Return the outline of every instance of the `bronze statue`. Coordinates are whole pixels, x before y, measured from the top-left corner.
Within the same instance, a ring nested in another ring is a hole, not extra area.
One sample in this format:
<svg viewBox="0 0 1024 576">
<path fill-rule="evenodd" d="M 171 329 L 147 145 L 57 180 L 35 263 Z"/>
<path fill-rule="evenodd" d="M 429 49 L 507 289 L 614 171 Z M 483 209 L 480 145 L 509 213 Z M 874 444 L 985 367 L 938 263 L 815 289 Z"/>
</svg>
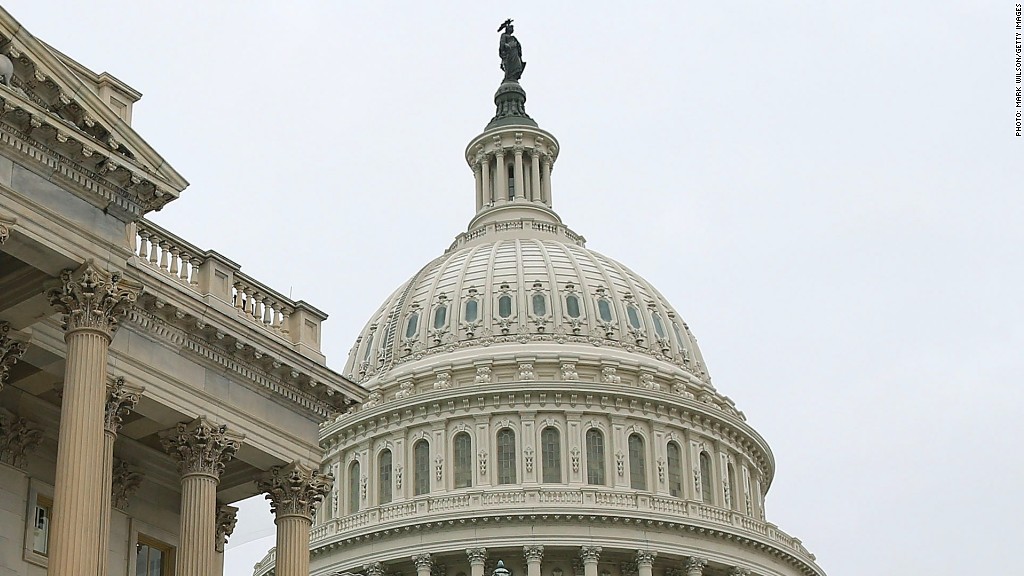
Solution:
<svg viewBox="0 0 1024 576">
<path fill-rule="evenodd" d="M 520 43 L 513 34 L 514 31 L 512 19 L 508 19 L 498 28 L 498 32 L 504 31 L 501 35 L 499 43 L 499 57 L 502 59 L 501 68 L 505 73 L 503 82 L 516 82 L 520 79 L 527 63 L 522 60 L 522 52 Z"/>
</svg>

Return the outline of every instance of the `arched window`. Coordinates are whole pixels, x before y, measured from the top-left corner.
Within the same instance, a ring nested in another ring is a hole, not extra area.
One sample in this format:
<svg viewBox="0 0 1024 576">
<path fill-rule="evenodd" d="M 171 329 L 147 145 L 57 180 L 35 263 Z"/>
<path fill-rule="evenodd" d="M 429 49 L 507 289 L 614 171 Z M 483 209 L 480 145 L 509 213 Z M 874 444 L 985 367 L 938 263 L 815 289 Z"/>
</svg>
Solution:
<svg viewBox="0 0 1024 576">
<path fill-rule="evenodd" d="M 652 314 L 652 320 L 655 331 L 658 337 L 663 339 L 666 338 L 665 328 L 660 315 L 656 310 Z"/>
<path fill-rule="evenodd" d="M 472 487 L 473 456 L 471 436 L 466 432 L 458 432 L 453 439 L 453 465 L 454 471 L 453 476 L 455 488 Z"/>
<path fill-rule="evenodd" d="M 539 293 L 535 293 L 532 297 L 533 314 L 536 316 L 545 316 L 547 312 L 546 307 L 546 299 L 544 295 Z"/>
<path fill-rule="evenodd" d="M 386 448 L 378 454 L 378 504 L 385 504 L 391 502 L 392 498 L 392 452 Z"/>
<path fill-rule="evenodd" d="M 418 326 L 418 322 L 419 312 L 414 312 L 408 317 L 405 335 L 408 340 L 415 337 L 417 332 Z"/>
<path fill-rule="evenodd" d="M 633 329 L 639 330 L 642 325 L 641 323 L 639 311 L 636 306 L 632 305 L 627 305 L 627 316 L 629 323 Z"/>
<path fill-rule="evenodd" d="M 679 446 L 676 442 L 668 442 L 667 447 L 668 483 L 670 495 L 676 497 L 682 497 L 682 465 L 681 450 Z"/>
<path fill-rule="evenodd" d="M 373 332 L 367 335 L 363 357 L 363 362 L 369 362 L 371 355 L 373 347 Z"/>
<path fill-rule="evenodd" d="M 605 450 L 603 433 L 596 428 L 592 428 L 587 431 L 585 439 L 587 463 L 586 462 L 587 474 L 587 483 L 593 485 L 605 485 Z"/>
<path fill-rule="evenodd" d="M 361 474 L 359 461 L 355 461 L 349 466 L 348 483 L 348 512 L 351 514 L 359 511 L 360 505 L 360 478 Z"/>
<path fill-rule="evenodd" d="M 647 490 L 646 459 L 644 441 L 640 434 L 634 433 L 629 436 L 627 440 L 628 450 L 630 481 L 631 489 Z"/>
<path fill-rule="evenodd" d="M 510 164 L 507 166 L 508 200 L 512 202 L 515 198 L 515 192 L 514 177 L 515 173 L 513 164 Z"/>
<path fill-rule="evenodd" d="M 570 294 L 566 296 L 566 312 L 569 317 L 574 318 L 579 318 L 581 315 L 580 299 L 574 294 Z"/>
<path fill-rule="evenodd" d="M 727 507 L 732 508 L 736 508 L 739 500 L 735 484 L 735 474 L 733 464 L 729 462 L 726 467 L 725 471 L 726 475 L 725 483 L 728 488 L 728 492 L 729 499 L 726 503 Z"/>
<path fill-rule="evenodd" d="M 414 459 L 414 495 L 418 495 L 425 494 L 430 492 L 430 458 L 429 443 L 425 440 L 421 439 L 415 443 L 413 447 Z"/>
<path fill-rule="evenodd" d="M 471 299 L 466 301 L 465 308 L 465 321 L 468 323 L 472 323 L 476 322 L 478 317 L 479 305 L 477 299 Z"/>
<path fill-rule="evenodd" d="M 496 439 L 497 484 L 512 484 L 516 483 L 516 456 L 515 435 L 514 431 L 509 428 L 503 428 L 497 432 Z"/>
<path fill-rule="evenodd" d="M 678 347 L 682 350 L 685 346 L 686 342 L 678 325 L 676 322 L 672 322 L 672 326 L 677 342 Z"/>
<path fill-rule="evenodd" d="M 512 300 L 511 296 L 504 294 L 498 298 L 498 313 L 499 317 L 504 318 L 509 318 L 512 314 Z"/>
<path fill-rule="evenodd" d="M 613 318 L 611 308 L 611 304 L 609 300 L 604 298 L 602 298 L 597 301 L 598 309 L 598 314 L 601 321 L 606 322 L 612 322 Z"/>
<path fill-rule="evenodd" d="M 560 433 L 558 429 L 552 426 L 543 429 L 541 433 L 542 465 L 542 481 L 546 483 L 562 483 L 561 464 L 561 454 Z"/>
<path fill-rule="evenodd" d="M 710 504 L 714 504 L 713 495 L 712 475 L 711 466 L 711 459 L 709 454 L 705 451 L 701 451 L 699 457 L 699 468 L 701 484 L 701 498 L 703 502 Z"/>
<path fill-rule="evenodd" d="M 439 329 L 443 328 L 446 324 L 447 320 L 447 304 L 441 304 L 436 308 L 434 318 L 434 329 Z"/>
</svg>

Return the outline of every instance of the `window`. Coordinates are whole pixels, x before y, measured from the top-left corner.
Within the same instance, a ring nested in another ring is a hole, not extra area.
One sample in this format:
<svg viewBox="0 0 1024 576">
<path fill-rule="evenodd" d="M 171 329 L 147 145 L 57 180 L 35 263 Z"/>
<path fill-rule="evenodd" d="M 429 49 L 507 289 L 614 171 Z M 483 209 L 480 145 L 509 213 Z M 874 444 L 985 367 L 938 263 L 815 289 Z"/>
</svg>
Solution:
<svg viewBox="0 0 1024 576">
<path fill-rule="evenodd" d="M 652 314 L 652 320 L 654 327 L 656 333 L 659 338 L 664 339 L 666 336 L 664 325 L 661 318 L 660 314 L 655 310 Z"/>
<path fill-rule="evenodd" d="M 709 504 L 713 504 L 713 494 L 711 464 L 711 459 L 709 455 L 706 451 L 701 451 L 699 457 L 699 467 L 701 486 L 701 497 L 702 501 Z"/>
<path fill-rule="evenodd" d="M 640 329 L 642 325 L 637 307 L 633 305 L 629 305 L 627 308 L 627 317 L 630 324 L 634 329 Z"/>
<path fill-rule="evenodd" d="M 447 304 L 442 304 L 437 307 L 435 311 L 434 320 L 434 329 L 439 329 L 443 328 L 446 324 L 447 318 Z"/>
<path fill-rule="evenodd" d="M 496 438 L 497 484 L 512 484 L 516 483 L 516 456 L 515 435 L 514 431 L 508 428 L 504 428 L 498 431 Z"/>
<path fill-rule="evenodd" d="M 515 197 L 515 188 L 514 179 L 515 173 L 513 164 L 509 164 L 507 167 L 508 201 L 513 201 Z"/>
<path fill-rule="evenodd" d="M 585 439 L 587 462 L 587 483 L 594 485 L 605 485 L 605 465 L 604 442 L 603 433 L 596 428 L 592 428 L 587 431 Z"/>
<path fill-rule="evenodd" d="M 386 449 L 378 453 L 378 504 L 385 504 L 391 502 L 392 498 L 392 454 L 390 450 Z"/>
<path fill-rule="evenodd" d="M 478 315 L 478 303 L 476 299 L 466 300 L 465 309 L 465 321 L 469 323 L 473 323 L 477 321 Z"/>
<path fill-rule="evenodd" d="M 561 466 L 561 456 L 560 433 L 558 429 L 550 426 L 543 429 L 541 435 L 542 465 L 542 481 L 546 483 L 562 483 Z"/>
<path fill-rule="evenodd" d="M 735 474 L 733 464 L 729 462 L 726 468 L 726 484 L 730 493 L 730 501 L 726 503 L 729 508 L 736 508 L 739 500 L 738 496 L 739 496 L 738 490 L 735 489 Z"/>
<path fill-rule="evenodd" d="M 682 497 L 682 467 L 681 450 L 679 446 L 676 442 L 668 442 L 667 449 L 668 481 L 670 495 L 676 497 Z"/>
<path fill-rule="evenodd" d="M 372 344 L 373 342 L 373 336 L 372 332 L 366 336 L 366 346 L 364 352 L 363 358 L 363 362 L 369 362 L 373 348 Z"/>
<path fill-rule="evenodd" d="M 580 303 L 579 298 L 573 294 L 566 295 L 566 312 L 569 317 L 574 318 L 578 318 L 581 316 Z"/>
<path fill-rule="evenodd" d="M 419 495 L 429 493 L 430 489 L 430 462 L 429 445 L 427 441 L 421 439 L 415 443 L 413 448 L 414 456 L 414 495 Z"/>
<path fill-rule="evenodd" d="M 31 551 L 43 556 L 47 556 L 49 543 L 50 526 L 52 515 L 52 500 L 40 494 L 37 494 L 35 504 L 33 508 L 32 527 Z"/>
<path fill-rule="evenodd" d="M 170 576 L 174 573 L 173 560 L 173 547 L 143 535 L 139 534 L 137 539 L 136 552 L 135 576 Z"/>
<path fill-rule="evenodd" d="M 413 312 L 409 317 L 407 321 L 407 325 L 405 335 L 407 339 L 414 338 L 417 332 L 418 326 L 418 322 L 419 312 Z"/>
<path fill-rule="evenodd" d="M 629 464 L 630 484 L 632 489 L 647 490 L 645 447 L 643 438 L 639 434 L 635 433 L 629 436 L 627 440 Z"/>
<path fill-rule="evenodd" d="M 472 486 L 473 455 L 471 436 L 466 432 L 459 432 L 454 437 L 453 442 L 454 488 L 462 488 Z"/>
<path fill-rule="evenodd" d="M 538 293 L 533 295 L 532 299 L 533 313 L 536 316 L 543 316 L 547 314 L 546 307 L 546 299 L 544 295 Z"/>
<path fill-rule="evenodd" d="M 681 351 L 685 346 L 685 340 L 677 323 L 672 322 L 672 327 L 675 334 L 677 340 L 677 344 Z"/>
<path fill-rule="evenodd" d="M 609 300 L 603 298 L 598 300 L 598 313 L 601 321 L 606 322 L 612 322 L 613 317 L 611 310 L 611 304 Z"/>
<path fill-rule="evenodd" d="M 498 311 L 499 317 L 503 318 L 507 318 L 511 316 L 512 312 L 512 301 L 511 296 L 506 294 L 499 297 L 498 302 Z"/>
<path fill-rule="evenodd" d="M 353 462 L 349 468 L 348 489 L 348 512 L 351 514 L 359 511 L 360 505 L 360 475 L 361 475 L 359 462 Z"/>
</svg>

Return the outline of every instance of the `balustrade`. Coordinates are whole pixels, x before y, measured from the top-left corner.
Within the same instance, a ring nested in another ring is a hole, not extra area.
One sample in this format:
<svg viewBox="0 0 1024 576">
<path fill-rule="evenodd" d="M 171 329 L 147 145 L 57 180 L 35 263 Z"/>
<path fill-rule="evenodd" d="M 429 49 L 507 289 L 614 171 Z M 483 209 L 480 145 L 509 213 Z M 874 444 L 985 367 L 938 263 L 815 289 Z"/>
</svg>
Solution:
<svg viewBox="0 0 1024 576">
<path fill-rule="evenodd" d="M 151 223 L 140 220 L 136 227 L 135 240 L 139 262 L 146 264 L 152 268 L 194 290 L 198 290 L 198 278 L 199 268 L 204 260 L 202 250 Z"/>
</svg>

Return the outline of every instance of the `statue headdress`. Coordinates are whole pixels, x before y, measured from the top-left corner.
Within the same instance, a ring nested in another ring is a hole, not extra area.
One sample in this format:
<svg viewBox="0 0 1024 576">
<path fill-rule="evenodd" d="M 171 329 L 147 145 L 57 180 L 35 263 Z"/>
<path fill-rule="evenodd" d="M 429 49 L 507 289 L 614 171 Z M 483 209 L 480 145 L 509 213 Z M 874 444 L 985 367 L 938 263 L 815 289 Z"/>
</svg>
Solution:
<svg viewBox="0 0 1024 576">
<path fill-rule="evenodd" d="M 497 30 L 499 32 L 508 28 L 509 27 L 513 24 L 513 19 L 510 18 L 505 21 L 501 24 Z"/>
</svg>

